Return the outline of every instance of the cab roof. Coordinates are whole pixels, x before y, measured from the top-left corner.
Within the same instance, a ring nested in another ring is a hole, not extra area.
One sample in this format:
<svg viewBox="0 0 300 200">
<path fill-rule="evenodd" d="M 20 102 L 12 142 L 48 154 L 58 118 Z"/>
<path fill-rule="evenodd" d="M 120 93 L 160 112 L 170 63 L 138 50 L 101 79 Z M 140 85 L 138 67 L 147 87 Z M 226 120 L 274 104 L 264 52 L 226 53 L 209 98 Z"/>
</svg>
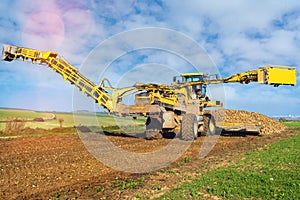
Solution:
<svg viewBox="0 0 300 200">
<path fill-rule="evenodd" d="M 201 72 L 195 72 L 193 73 L 187 73 L 181 74 L 182 77 L 186 77 L 197 76 L 201 76 L 205 75 Z"/>
</svg>

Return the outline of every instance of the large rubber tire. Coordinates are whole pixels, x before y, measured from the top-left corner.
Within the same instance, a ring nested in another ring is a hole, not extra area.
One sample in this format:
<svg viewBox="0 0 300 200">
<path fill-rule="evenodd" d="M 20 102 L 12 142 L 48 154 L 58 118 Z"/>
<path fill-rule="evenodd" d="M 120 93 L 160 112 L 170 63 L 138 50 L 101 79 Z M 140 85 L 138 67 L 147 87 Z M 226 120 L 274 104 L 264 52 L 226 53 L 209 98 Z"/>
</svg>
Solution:
<svg viewBox="0 0 300 200">
<path fill-rule="evenodd" d="M 213 115 L 209 114 L 205 114 L 203 117 L 204 123 L 204 135 L 215 135 L 217 131 L 216 130 L 216 125 L 215 120 Z"/>
<path fill-rule="evenodd" d="M 181 139 L 188 141 L 195 140 L 197 139 L 198 135 L 198 123 L 196 115 L 192 114 L 185 114 L 182 119 L 181 126 Z"/>
<path fill-rule="evenodd" d="M 146 128 L 145 135 L 146 139 L 158 139 L 162 138 L 162 121 L 160 116 L 158 115 L 154 115 L 152 116 L 148 116 L 146 122 Z"/>
</svg>

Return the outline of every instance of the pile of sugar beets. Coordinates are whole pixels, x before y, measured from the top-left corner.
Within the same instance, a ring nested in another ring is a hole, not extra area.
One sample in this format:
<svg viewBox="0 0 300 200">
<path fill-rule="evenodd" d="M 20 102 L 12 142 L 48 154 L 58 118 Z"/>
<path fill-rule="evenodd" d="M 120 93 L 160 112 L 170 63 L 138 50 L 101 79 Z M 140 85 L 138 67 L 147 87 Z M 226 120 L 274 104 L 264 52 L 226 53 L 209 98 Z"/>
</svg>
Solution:
<svg viewBox="0 0 300 200">
<path fill-rule="evenodd" d="M 216 121 L 219 122 L 223 123 L 224 125 L 229 124 L 251 125 L 259 125 L 262 127 L 260 135 L 264 135 L 275 134 L 282 132 L 287 128 L 283 124 L 278 121 L 264 115 L 256 112 L 252 112 L 241 110 L 220 109 L 218 110 L 208 112 L 214 115 Z"/>
</svg>

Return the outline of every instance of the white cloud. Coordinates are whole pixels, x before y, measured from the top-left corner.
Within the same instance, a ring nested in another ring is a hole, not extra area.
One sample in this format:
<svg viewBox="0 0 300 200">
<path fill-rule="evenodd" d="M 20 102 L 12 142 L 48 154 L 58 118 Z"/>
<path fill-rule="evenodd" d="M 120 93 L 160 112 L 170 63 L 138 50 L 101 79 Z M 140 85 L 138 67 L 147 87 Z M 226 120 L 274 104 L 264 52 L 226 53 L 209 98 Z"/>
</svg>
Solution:
<svg viewBox="0 0 300 200">
<path fill-rule="evenodd" d="M 102 1 L 98 1 L 92 0 L 91 3 L 91 9 L 99 15 L 103 17 L 115 19 L 114 18 L 120 19 L 118 18 L 122 18 L 127 15 L 131 13 L 134 9 L 134 5 L 136 2 L 136 0 L 119 1 L 117 0 Z"/>
<path fill-rule="evenodd" d="M 286 86 L 281 86 L 277 88 L 267 85 L 261 85 L 253 83 L 248 85 L 235 85 L 237 84 L 230 85 L 226 85 L 225 88 L 226 99 L 225 103 L 228 108 L 237 109 L 248 110 L 252 111 L 261 112 L 271 115 L 282 114 L 292 114 L 296 112 L 300 105 L 300 101 L 299 97 L 294 95 L 300 89 L 296 87 Z"/>
<path fill-rule="evenodd" d="M 50 0 L 33 2 L 29 0 L 24 0 L 16 2 L 4 0 L 0 7 L 2 18 L 0 18 L 0 40 L 4 43 L 8 43 L 46 50 L 53 50 L 57 51 L 77 67 L 85 60 L 91 50 L 107 38 L 117 33 L 135 28 L 154 27 L 169 28 L 181 32 L 194 39 L 204 48 L 203 56 L 206 50 L 224 76 L 243 71 L 254 69 L 258 66 L 268 63 L 300 66 L 300 58 L 298 54 L 300 47 L 299 43 L 300 39 L 300 3 L 294 0 L 286 1 L 239 1 L 235 0 L 223 2 L 215 0 L 207 1 L 164 1 L 160 3 L 134 0 L 126 1 L 98 1 L 94 0 L 87 2 Z M 114 55 L 122 55 L 131 48 L 137 47 L 144 37 L 149 39 L 148 45 L 159 45 L 164 48 L 171 49 L 196 63 L 203 65 L 199 70 L 207 72 L 212 63 L 206 56 L 202 57 L 192 48 L 190 43 L 176 37 L 167 37 L 163 35 L 149 32 L 143 35 L 128 36 L 126 42 L 115 41 L 111 48 L 101 49 L 97 52 L 100 57 L 95 56 L 90 58 L 84 71 L 91 80 L 99 80 L 98 68 L 107 66 Z M 268 114 L 269 107 L 265 99 L 274 99 L 274 107 L 279 107 L 271 111 L 283 112 L 292 108 L 296 111 L 300 110 L 298 100 L 300 98 L 299 87 L 280 87 L 275 90 L 259 85 L 255 86 L 225 85 L 226 102 L 230 107 L 239 104 L 247 109 L 258 107 Z M 117 69 L 107 73 L 109 79 L 117 81 L 124 71 L 130 71 L 128 76 L 139 72 L 129 68 L 150 63 L 156 63 L 168 66 L 172 69 L 182 72 L 191 70 L 185 66 L 185 60 L 175 56 L 151 52 L 142 60 L 137 60 L 134 56 L 128 56 L 120 62 Z M 24 65 L 26 69 L 12 68 L 12 78 L 20 83 L 27 75 L 27 81 L 34 85 L 34 80 L 38 80 L 39 86 L 44 88 L 40 92 L 55 95 L 55 86 L 62 84 L 60 78 L 54 78 L 55 74 Z M 282 100 L 290 103 L 287 108 L 283 108 Z M 33 77 L 29 75 L 30 71 L 42 78 Z M 213 69 L 210 73 L 216 73 L 218 69 Z M 1 72 L 0 76 L 5 76 L 5 72 Z M 148 76 L 141 76 L 145 81 Z M 296 80 L 300 81 L 299 74 Z M 4 98 L 6 94 L 1 94 Z"/>
</svg>

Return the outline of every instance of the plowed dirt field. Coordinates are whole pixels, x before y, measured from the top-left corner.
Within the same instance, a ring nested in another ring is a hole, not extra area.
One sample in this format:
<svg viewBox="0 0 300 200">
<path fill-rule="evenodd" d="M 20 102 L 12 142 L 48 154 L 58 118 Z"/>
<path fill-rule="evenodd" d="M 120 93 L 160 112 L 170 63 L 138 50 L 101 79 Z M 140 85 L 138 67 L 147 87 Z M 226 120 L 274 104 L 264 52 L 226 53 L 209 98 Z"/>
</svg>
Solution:
<svg viewBox="0 0 300 200">
<path fill-rule="evenodd" d="M 117 171 L 107 167 L 92 156 L 86 149 L 77 134 L 71 133 L 41 137 L 19 138 L 9 140 L 0 140 L 0 171 L 1 175 L 0 186 L 0 199 L 101 199 L 107 198 L 112 199 L 127 199 L 133 197 L 136 193 L 152 198 L 160 196 L 161 194 L 174 186 L 185 176 L 192 176 L 197 172 L 218 166 L 226 166 L 226 164 L 240 158 L 245 152 L 262 148 L 267 144 L 297 134 L 289 129 L 283 133 L 263 136 L 231 137 L 220 136 L 212 151 L 204 158 L 199 159 L 199 151 L 205 137 L 200 137 L 198 140 L 194 141 L 184 155 L 166 168 L 161 170 L 145 174 L 133 174 Z M 116 145 L 123 149 L 135 152 L 149 152 L 163 147 L 171 141 L 171 139 L 147 140 L 141 138 L 137 138 L 117 136 L 106 136 Z M 128 182 L 130 180 L 138 185 L 127 189 L 121 189 L 117 183 Z M 164 173 L 168 170 L 173 173 Z M 154 187 L 160 185 L 162 188 Z"/>
</svg>

